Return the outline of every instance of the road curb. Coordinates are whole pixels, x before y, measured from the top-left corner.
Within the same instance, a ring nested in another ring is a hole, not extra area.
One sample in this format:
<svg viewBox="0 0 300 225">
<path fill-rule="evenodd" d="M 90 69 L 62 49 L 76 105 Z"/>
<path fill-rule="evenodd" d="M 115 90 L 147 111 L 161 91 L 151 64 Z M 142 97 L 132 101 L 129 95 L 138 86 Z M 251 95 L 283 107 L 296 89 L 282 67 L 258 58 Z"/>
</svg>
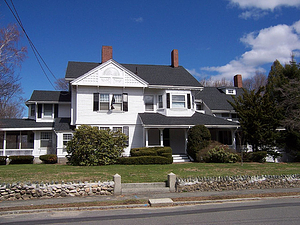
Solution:
<svg viewBox="0 0 300 225">
<path fill-rule="evenodd" d="M 31 213 L 61 211 L 68 211 L 101 210 L 119 209 L 134 208 L 138 208 L 159 207 L 165 207 L 162 205 L 155 205 L 151 206 L 150 204 L 132 204 L 128 205 L 118 205 L 98 206 L 94 206 L 74 207 L 52 208 L 36 209 L 14 210 L 8 211 L 4 211 L 0 212 L 0 216 L 3 215 L 18 214 L 27 213 Z M 186 205 L 208 204 L 221 203 L 232 202 L 249 201 L 253 201 L 265 199 L 271 199 L 278 198 L 276 199 L 285 198 L 300 198 L 300 195 L 293 195 L 291 196 L 267 197 L 263 197 L 241 198 L 223 199 L 211 200 L 189 201 L 173 201 L 173 203 L 165 206 L 166 207 L 170 207 Z"/>
</svg>

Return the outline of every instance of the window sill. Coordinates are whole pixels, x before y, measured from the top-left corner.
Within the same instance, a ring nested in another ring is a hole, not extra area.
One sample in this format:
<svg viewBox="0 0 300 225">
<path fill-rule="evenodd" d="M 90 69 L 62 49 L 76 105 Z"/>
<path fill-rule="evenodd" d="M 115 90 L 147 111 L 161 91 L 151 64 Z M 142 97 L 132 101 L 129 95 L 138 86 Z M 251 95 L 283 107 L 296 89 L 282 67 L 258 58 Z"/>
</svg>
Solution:
<svg viewBox="0 0 300 225">
<path fill-rule="evenodd" d="M 93 111 L 93 112 L 100 113 L 125 113 L 125 111 L 121 111 L 109 110 L 101 110 L 97 111 Z"/>
</svg>

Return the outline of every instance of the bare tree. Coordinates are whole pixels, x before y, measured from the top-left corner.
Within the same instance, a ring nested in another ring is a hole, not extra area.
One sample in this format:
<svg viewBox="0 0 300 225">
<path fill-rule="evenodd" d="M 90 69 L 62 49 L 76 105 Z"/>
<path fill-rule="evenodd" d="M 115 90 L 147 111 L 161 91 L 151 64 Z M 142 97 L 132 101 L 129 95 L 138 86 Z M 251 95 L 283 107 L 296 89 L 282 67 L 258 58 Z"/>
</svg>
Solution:
<svg viewBox="0 0 300 225">
<path fill-rule="evenodd" d="M 223 86 L 229 87 L 233 86 L 233 82 L 226 79 L 227 78 L 223 78 L 220 80 L 215 80 L 211 78 L 208 79 L 204 78 L 204 79 L 200 81 L 200 84 L 204 86 L 205 87 L 225 87 Z"/>
<path fill-rule="evenodd" d="M 20 77 L 16 73 L 16 69 L 21 67 L 21 62 L 25 59 L 27 51 L 25 47 L 18 48 L 18 43 L 20 39 L 20 34 L 17 29 L 16 25 L 9 25 L 6 27 L 0 29 L 0 118 L 6 118 L 21 117 L 23 112 L 23 108 L 22 104 L 24 103 L 21 95 L 23 93 L 20 81 Z"/>
<path fill-rule="evenodd" d="M 264 74 L 258 71 L 256 71 L 255 75 L 251 78 L 244 79 L 243 82 L 243 88 L 244 88 L 250 91 L 253 90 L 257 90 L 261 87 L 266 85 L 267 83 L 267 76 Z"/>
<path fill-rule="evenodd" d="M 58 90 L 64 91 L 68 91 L 69 89 L 69 84 L 64 78 L 60 78 L 56 80 L 55 83 L 55 88 Z"/>
</svg>

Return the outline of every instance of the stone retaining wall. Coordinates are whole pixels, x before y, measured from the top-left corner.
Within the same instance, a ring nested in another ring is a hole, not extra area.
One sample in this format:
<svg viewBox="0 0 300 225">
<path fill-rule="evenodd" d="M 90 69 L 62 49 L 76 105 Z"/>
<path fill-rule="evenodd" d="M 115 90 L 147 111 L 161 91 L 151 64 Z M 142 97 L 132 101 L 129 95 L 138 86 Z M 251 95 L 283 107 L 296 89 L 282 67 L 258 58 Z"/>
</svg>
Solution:
<svg viewBox="0 0 300 225">
<path fill-rule="evenodd" d="M 271 175 L 255 176 L 238 176 L 216 177 L 207 177 L 189 178 L 185 179 L 177 178 L 176 183 L 176 192 L 183 192 L 206 191 L 218 191 L 231 190 L 254 189 L 262 189 L 279 188 L 283 188 L 300 187 L 300 177 L 299 173 L 294 175 L 287 175 L 275 176 Z"/>
<path fill-rule="evenodd" d="M 35 198 L 43 198 L 66 197 L 84 196 L 103 195 L 112 195 L 114 191 L 114 181 L 109 181 L 107 182 L 103 182 L 87 183 L 89 182 L 81 183 L 82 182 L 76 183 L 70 183 L 72 182 L 65 183 L 63 182 L 59 184 L 58 183 L 54 184 L 47 183 L 33 184 L 28 183 L 0 184 L 0 200 L 18 200 L 16 199 L 25 200 Z"/>
</svg>

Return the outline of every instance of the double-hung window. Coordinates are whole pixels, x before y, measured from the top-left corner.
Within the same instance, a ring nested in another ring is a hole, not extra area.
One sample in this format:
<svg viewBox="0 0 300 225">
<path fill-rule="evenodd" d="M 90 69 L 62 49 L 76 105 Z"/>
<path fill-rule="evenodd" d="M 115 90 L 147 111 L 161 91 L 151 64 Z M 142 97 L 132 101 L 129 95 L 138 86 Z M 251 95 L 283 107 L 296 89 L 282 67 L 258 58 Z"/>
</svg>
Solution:
<svg viewBox="0 0 300 225">
<path fill-rule="evenodd" d="M 109 110 L 109 94 L 100 94 L 100 110 Z"/>
<path fill-rule="evenodd" d="M 161 108 L 159 109 L 163 108 L 163 96 L 162 95 L 158 95 L 158 108 Z"/>
<path fill-rule="evenodd" d="M 52 109 L 53 105 L 51 104 L 44 104 L 44 117 L 52 117 L 52 112 L 53 110 Z"/>
<path fill-rule="evenodd" d="M 35 104 L 31 104 L 30 107 L 30 116 L 34 117 L 35 115 Z"/>
<path fill-rule="evenodd" d="M 185 100 L 185 95 L 172 95 L 172 108 L 184 108 L 186 107 L 185 103 L 186 105 Z"/>
<path fill-rule="evenodd" d="M 38 104 L 37 106 L 37 110 L 38 118 L 48 118 L 46 119 L 53 118 L 57 118 L 58 116 L 58 104 Z M 35 105 L 31 105 L 31 116 L 34 116 L 35 114 Z"/>
<path fill-rule="evenodd" d="M 110 94 L 98 93 L 94 93 L 93 96 L 93 111 L 110 111 L 108 110 L 117 111 L 128 111 L 128 95 L 127 93 L 119 94 Z"/>
<path fill-rule="evenodd" d="M 111 109 L 117 111 L 122 111 L 122 95 L 120 94 L 113 94 L 112 96 L 112 100 Z"/>
<path fill-rule="evenodd" d="M 73 135 L 72 137 L 72 134 L 70 134 L 66 133 L 68 134 L 63 134 L 63 146 L 66 147 L 68 142 L 72 139 Z"/>
<path fill-rule="evenodd" d="M 52 147 L 52 132 L 41 132 L 40 145 L 40 147 Z"/>
<path fill-rule="evenodd" d="M 146 95 L 144 96 L 145 110 L 148 111 L 153 111 L 154 109 L 154 96 L 152 95 Z"/>
</svg>

